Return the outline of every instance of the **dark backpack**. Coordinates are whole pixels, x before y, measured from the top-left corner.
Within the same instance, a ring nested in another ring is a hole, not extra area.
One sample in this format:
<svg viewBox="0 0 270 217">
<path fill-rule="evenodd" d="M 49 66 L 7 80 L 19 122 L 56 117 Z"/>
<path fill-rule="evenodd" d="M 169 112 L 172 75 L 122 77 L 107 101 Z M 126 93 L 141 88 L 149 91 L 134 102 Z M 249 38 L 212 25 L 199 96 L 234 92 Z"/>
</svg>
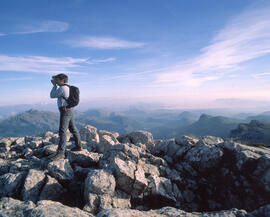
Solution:
<svg viewBox="0 0 270 217">
<path fill-rule="evenodd" d="M 68 105 L 67 108 L 69 108 L 77 106 L 79 104 L 79 100 L 80 92 L 78 87 L 73 86 L 65 84 L 63 84 L 69 87 L 69 96 L 67 100 L 64 96 L 63 98 L 67 101 Z"/>
</svg>

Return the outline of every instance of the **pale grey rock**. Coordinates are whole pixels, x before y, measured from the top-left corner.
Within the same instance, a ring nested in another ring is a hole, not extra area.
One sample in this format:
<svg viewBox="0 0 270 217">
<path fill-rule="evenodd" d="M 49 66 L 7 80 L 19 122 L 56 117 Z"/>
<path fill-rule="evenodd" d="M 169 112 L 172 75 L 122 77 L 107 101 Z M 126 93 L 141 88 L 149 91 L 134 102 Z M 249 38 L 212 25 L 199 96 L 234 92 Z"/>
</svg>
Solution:
<svg viewBox="0 0 270 217">
<path fill-rule="evenodd" d="M 151 150 L 154 146 L 155 145 L 152 134 L 151 133 L 146 131 L 143 131 L 139 130 L 141 131 L 132 132 L 128 134 L 120 135 L 117 139 L 122 143 L 131 143 L 136 145 L 142 143 L 140 144 L 145 144 L 148 150 Z"/>
<path fill-rule="evenodd" d="M 29 141 L 29 146 L 31 149 L 35 149 L 41 146 L 43 142 L 43 140 L 34 140 L 30 142 Z"/>
<path fill-rule="evenodd" d="M 97 143 L 99 143 L 100 139 L 99 141 L 99 136 L 97 132 L 97 128 L 94 127 L 90 125 L 86 125 L 86 126 L 80 129 L 80 132 L 81 140 L 85 141 L 90 144 Z"/>
<path fill-rule="evenodd" d="M 134 162 L 138 162 L 138 159 L 140 159 L 140 155 L 144 152 L 141 148 L 136 146 L 132 144 L 120 144 L 112 146 L 108 151 L 107 150 L 104 154 L 102 158 L 99 162 L 99 167 L 102 168 L 108 168 L 111 170 L 115 169 L 113 168 L 115 163 L 115 158 L 119 158 L 124 161 L 125 161 L 129 160 Z"/>
<path fill-rule="evenodd" d="M 113 172 L 114 172 L 116 180 L 117 186 L 120 189 L 126 192 L 127 193 L 131 193 L 133 189 L 134 177 L 135 179 L 134 173 L 136 169 L 136 165 L 134 162 L 130 161 L 125 161 L 119 158 L 115 158 L 114 161 L 111 166 Z"/>
<path fill-rule="evenodd" d="M 15 144 L 25 144 L 25 138 L 23 137 L 17 137 L 15 140 Z"/>
<path fill-rule="evenodd" d="M 163 156 L 167 154 L 168 150 L 169 143 L 170 144 L 175 144 L 175 139 L 170 139 L 166 140 L 157 140 L 155 143 L 155 145 L 151 152 L 156 155 L 160 155 Z"/>
<path fill-rule="evenodd" d="M 52 145 L 47 145 L 43 147 L 40 149 L 39 148 L 39 152 L 40 152 L 42 156 L 48 156 L 56 152 L 58 147 L 58 145 L 50 144 Z"/>
<path fill-rule="evenodd" d="M 131 194 L 136 196 L 139 195 L 145 191 L 148 186 L 148 181 L 145 176 L 145 173 L 142 166 L 139 164 L 138 163 L 134 176 L 135 176 L 134 179 L 135 179 L 133 185 L 133 192 L 132 190 Z"/>
<path fill-rule="evenodd" d="M 239 210 L 234 208 L 230 210 L 224 210 L 212 212 L 201 212 L 203 213 L 195 212 L 186 212 L 182 210 L 170 207 L 164 207 L 158 210 L 154 210 L 159 214 L 161 214 L 165 216 L 176 217 L 217 217 L 245 217 L 247 213 L 247 212 L 243 210 Z"/>
<path fill-rule="evenodd" d="M 194 147 L 197 142 L 199 141 L 198 139 L 187 136 L 181 136 L 183 137 L 176 138 L 175 141 L 179 146 L 179 147 L 175 154 L 174 159 L 176 161 L 181 161 L 182 159 L 189 150 Z"/>
<path fill-rule="evenodd" d="M 33 209 L 31 211 L 28 216 L 29 217 L 47 217 L 51 216 L 56 217 L 94 217 L 92 214 L 79 209 L 80 208 L 72 208 L 64 205 L 58 202 L 56 202 L 48 200 L 43 200 L 38 202 L 36 207 Z"/>
<path fill-rule="evenodd" d="M 42 141 L 43 138 L 40 136 L 27 136 L 23 137 L 25 138 L 25 143 L 28 143 L 34 141 Z"/>
<path fill-rule="evenodd" d="M 52 177 L 48 175 L 47 174 L 47 179 L 45 184 L 44 187 L 43 187 L 39 197 L 39 200 L 52 200 L 54 201 L 58 199 L 62 194 L 66 192 L 66 190 L 59 184 L 57 180 Z"/>
<path fill-rule="evenodd" d="M 41 164 L 42 162 L 38 159 L 34 158 L 36 157 L 32 157 L 28 159 L 22 159 L 20 158 L 14 161 L 11 161 L 9 164 L 9 172 L 13 173 L 24 172 L 28 172 L 29 169 L 34 169 L 34 168 L 38 169 L 41 168 L 42 165 Z"/>
<path fill-rule="evenodd" d="M 196 146 L 189 150 L 185 156 L 184 161 L 195 167 L 200 171 L 202 172 L 211 168 L 213 168 L 217 166 L 220 162 L 224 153 L 222 148 L 210 143 L 207 139 L 208 143 L 205 142 L 203 138 L 196 145 Z"/>
<path fill-rule="evenodd" d="M 151 174 L 156 176 L 160 176 L 159 168 L 156 166 L 149 163 L 145 163 L 147 162 L 140 161 L 140 164 L 144 171 L 144 173 L 146 176 L 150 176 Z"/>
<path fill-rule="evenodd" d="M 21 186 L 23 183 L 25 177 L 25 173 L 19 173 L 15 174 L 11 173 L 7 173 L 1 176 L 0 177 L 0 197 L 12 196 L 18 194 Z"/>
<path fill-rule="evenodd" d="M 58 180 L 63 181 L 68 181 L 72 179 L 73 179 L 74 175 L 73 169 L 71 167 L 68 160 L 66 159 L 60 159 L 62 160 L 54 161 L 50 162 L 47 167 L 48 170 L 50 175 Z"/>
<path fill-rule="evenodd" d="M 175 143 L 181 146 L 194 146 L 199 140 L 199 139 L 184 135 L 183 136 L 175 138 Z"/>
<path fill-rule="evenodd" d="M 224 140 L 222 138 L 213 136 L 203 136 L 199 138 L 198 144 L 212 145 L 216 145 L 224 142 Z"/>
<path fill-rule="evenodd" d="M 158 167 L 160 166 L 164 166 L 167 167 L 168 165 L 167 163 L 163 158 L 155 156 L 151 154 L 147 153 L 140 153 L 141 158 L 139 159 L 143 159 L 144 162 L 151 164 Z"/>
<path fill-rule="evenodd" d="M 77 151 L 75 152 L 71 151 L 67 151 L 67 157 L 70 163 L 72 164 L 76 164 L 82 167 L 90 167 L 95 166 L 97 165 L 99 161 L 102 156 L 103 155 L 98 153 L 92 152 L 90 152 L 85 149 L 81 150 L 83 151 Z"/>
<path fill-rule="evenodd" d="M 267 149 L 257 147 L 253 147 L 234 142 L 226 141 L 223 143 L 218 144 L 218 146 L 229 151 L 235 155 L 236 157 L 237 162 L 236 165 L 239 170 L 241 170 L 244 164 L 251 161 L 256 161 L 263 155 L 269 155 L 270 153 L 270 151 Z"/>
<path fill-rule="evenodd" d="M 149 177 L 149 181 L 150 181 L 148 188 L 151 190 L 151 194 L 154 195 L 158 195 L 170 200 L 176 202 L 176 195 L 174 195 L 173 186 L 170 180 L 164 177 L 160 177 L 154 176 L 153 175 Z"/>
<path fill-rule="evenodd" d="M 131 196 L 130 194 L 126 194 L 126 193 L 120 190 L 116 190 L 114 196 L 112 198 L 112 207 L 115 208 L 131 208 L 131 201 L 130 203 Z"/>
<path fill-rule="evenodd" d="M 31 201 L 23 202 L 19 200 L 14 199 L 9 197 L 4 197 L 0 199 L 0 216 L 3 217 L 24 217 L 28 216 L 28 214 L 35 206 L 35 204 Z"/>
<path fill-rule="evenodd" d="M 17 138 L 15 137 L 6 137 L 8 138 L 4 138 L 0 140 L 0 152 L 8 152 L 10 150 L 10 146 L 14 144 L 15 144 L 15 142 Z"/>
<path fill-rule="evenodd" d="M 85 187 L 84 191 L 85 195 L 85 200 L 88 201 L 88 195 L 89 193 L 98 194 L 106 194 L 113 195 L 115 188 L 116 184 L 114 176 L 108 172 L 104 170 L 93 170 L 89 172 L 87 177 L 85 180 Z"/>
<path fill-rule="evenodd" d="M 215 212 L 206 212 L 202 213 L 196 212 L 186 212 L 182 210 L 170 207 L 164 207 L 158 210 L 142 211 L 130 209 L 105 209 L 98 213 L 96 217 L 133 217 L 137 216 L 142 217 L 169 217 L 167 216 L 174 217 L 244 217 L 246 216 L 247 212 L 243 210 L 239 210 L 234 208 L 230 210 L 219 211 Z"/>
<path fill-rule="evenodd" d="M 38 199 L 41 189 L 45 183 L 45 177 L 46 177 L 43 171 L 36 170 L 34 169 L 30 169 L 26 177 L 22 190 L 22 199 L 25 201 L 32 201 L 35 203 Z"/>
<path fill-rule="evenodd" d="M 96 149 L 99 153 L 103 153 L 108 150 L 109 150 L 111 146 L 113 146 L 120 143 L 118 141 L 114 136 L 110 135 L 107 135 L 105 134 L 99 137 L 100 139 L 100 143 L 97 144 Z"/>
<path fill-rule="evenodd" d="M 142 211 L 131 209 L 105 209 L 103 210 L 97 214 L 97 217 L 165 217 L 167 216 L 160 214 L 155 213 L 157 212 L 150 210 L 152 211 Z"/>
<path fill-rule="evenodd" d="M 82 209 L 84 210 L 91 213 L 95 214 L 104 209 L 117 208 L 123 208 L 121 209 L 130 208 L 131 206 L 130 199 L 130 195 L 118 190 L 118 191 L 114 192 L 116 193 L 112 196 L 111 196 L 107 194 L 98 195 L 94 194 L 90 194 L 89 200 L 88 204 Z"/>
<path fill-rule="evenodd" d="M 115 138 L 116 140 L 119 135 L 119 133 L 117 132 L 112 132 L 105 130 L 99 130 L 98 133 L 100 136 L 107 135 Z"/>
</svg>

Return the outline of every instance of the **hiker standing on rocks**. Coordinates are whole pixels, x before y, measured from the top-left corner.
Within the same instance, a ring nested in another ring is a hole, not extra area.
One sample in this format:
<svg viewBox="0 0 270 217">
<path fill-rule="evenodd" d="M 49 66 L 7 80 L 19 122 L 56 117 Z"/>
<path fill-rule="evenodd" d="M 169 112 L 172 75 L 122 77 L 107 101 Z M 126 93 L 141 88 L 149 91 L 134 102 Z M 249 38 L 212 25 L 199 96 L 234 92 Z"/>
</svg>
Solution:
<svg viewBox="0 0 270 217">
<path fill-rule="evenodd" d="M 75 147 L 70 150 L 73 151 L 82 151 L 81 139 L 78 130 L 75 125 L 74 116 L 74 109 L 73 107 L 77 105 L 79 101 L 79 89 L 76 87 L 68 85 L 68 76 L 64 74 L 59 74 L 52 77 L 53 79 L 51 80 L 53 87 L 50 93 L 50 98 L 57 98 L 57 102 L 58 108 L 60 112 L 59 137 L 60 138 L 57 151 L 50 159 L 52 160 L 65 159 L 66 138 L 66 134 L 67 128 L 71 132 L 75 140 Z M 57 85 L 59 86 L 57 89 Z"/>
</svg>

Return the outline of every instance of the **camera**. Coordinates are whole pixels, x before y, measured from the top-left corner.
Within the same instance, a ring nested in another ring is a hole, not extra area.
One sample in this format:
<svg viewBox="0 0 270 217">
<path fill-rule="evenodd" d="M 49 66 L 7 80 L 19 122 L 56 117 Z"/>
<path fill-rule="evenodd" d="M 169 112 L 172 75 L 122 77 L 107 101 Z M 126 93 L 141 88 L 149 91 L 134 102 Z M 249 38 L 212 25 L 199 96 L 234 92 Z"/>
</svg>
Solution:
<svg viewBox="0 0 270 217">
<path fill-rule="evenodd" d="M 51 83 L 52 81 L 52 84 L 56 85 L 56 76 L 52 76 Z"/>
</svg>

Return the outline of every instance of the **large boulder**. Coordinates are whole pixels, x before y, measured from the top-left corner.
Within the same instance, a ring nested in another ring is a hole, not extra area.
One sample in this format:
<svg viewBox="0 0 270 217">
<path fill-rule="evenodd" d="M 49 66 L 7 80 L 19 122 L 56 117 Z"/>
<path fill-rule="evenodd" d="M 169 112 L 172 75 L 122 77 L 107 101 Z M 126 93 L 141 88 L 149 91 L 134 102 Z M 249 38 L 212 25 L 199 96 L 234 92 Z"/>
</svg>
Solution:
<svg viewBox="0 0 270 217">
<path fill-rule="evenodd" d="M 105 135 L 107 134 L 100 136 L 100 142 L 96 147 L 97 152 L 102 153 L 103 153 L 109 149 L 110 149 L 110 147 L 114 145 L 119 144 L 118 140 L 113 136 L 111 135 Z"/>
<path fill-rule="evenodd" d="M 66 191 L 66 189 L 65 189 L 59 184 L 57 180 L 52 177 L 48 175 L 47 174 L 47 179 L 45 184 L 39 196 L 39 200 L 52 200 L 54 201 L 60 198 Z"/>
<path fill-rule="evenodd" d="M 243 210 L 239 210 L 234 208 L 230 210 L 225 210 L 213 212 L 206 212 L 202 213 L 196 212 L 186 212 L 182 210 L 171 207 L 164 207 L 164 208 L 153 210 L 146 211 L 142 211 L 131 209 L 105 209 L 98 213 L 97 217 L 132 217 L 136 216 L 145 217 L 168 217 L 166 216 L 175 217 L 226 217 L 243 217 L 247 216 L 247 212 Z M 265 208 L 263 211 L 264 215 L 261 215 L 261 217 L 266 217 L 265 213 L 267 212 Z M 251 216 L 249 217 L 253 217 L 255 216 Z"/>
<path fill-rule="evenodd" d="M 111 195 L 114 193 L 116 184 L 114 176 L 107 171 L 103 170 L 96 170 L 96 169 L 89 172 L 87 177 L 85 180 L 85 187 L 84 191 L 85 195 L 85 200 L 88 201 L 88 195 L 89 193 L 98 194 L 107 194 Z"/>
<path fill-rule="evenodd" d="M 90 212 L 95 214 L 102 209 L 107 208 L 112 208 L 113 204 L 116 199 L 116 194 L 115 189 L 116 185 L 114 176 L 109 172 L 104 170 L 93 170 L 88 173 L 87 179 L 86 177 L 85 182 L 85 184 L 84 195 L 86 203 L 84 210 L 86 210 Z"/>
<path fill-rule="evenodd" d="M 184 160 L 197 169 L 198 171 L 203 172 L 209 169 L 210 169 L 214 168 L 218 166 L 222 159 L 223 154 L 223 149 L 216 145 L 218 144 L 213 141 L 219 141 L 219 138 L 212 137 L 208 137 L 204 138 L 204 137 L 200 139 L 200 140 L 195 146 L 188 151 L 184 158 Z"/>
<path fill-rule="evenodd" d="M 171 203 L 176 202 L 177 198 L 181 198 L 181 193 L 175 184 L 175 187 L 170 180 L 164 177 L 150 176 L 149 179 L 150 181 L 149 188 L 151 191 L 151 195 L 155 196 L 159 196 L 165 200 L 166 200 L 173 202 Z"/>
<path fill-rule="evenodd" d="M 58 202 L 56 202 L 48 200 L 43 200 L 38 202 L 36 207 L 33 209 L 31 211 L 28 216 L 29 217 L 46 217 L 50 216 L 57 217 L 93 217 L 93 215 L 87 212 L 83 211 L 78 208 L 72 208 L 64 205 Z"/>
<path fill-rule="evenodd" d="M 81 150 L 83 151 L 77 151 L 75 152 L 71 151 L 67 151 L 67 157 L 70 163 L 72 164 L 76 164 L 82 167 L 90 167 L 95 166 L 98 164 L 99 160 L 102 156 L 102 154 L 97 153 L 93 152 L 89 152 L 85 149 Z"/>
<path fill-rule="evenodd" d="M 34 169 L 30 169 L 24 183 L 22 191 L 22 199 L 25 201 L 31 201 L 36 202 L 38 199 L 41 189 L 45 183 L 45 179 L 46 177 L 43 171 L 36 170 Z"/>
<path fill-rule="evenodd" d="M 4 138 L 0 140 L 0 152 L 7 152 L 9 151 L 11 146 L 15 144 L 16 144 L 17 137 L 6 137 L 8 138 Z"/>
<path fill-rule="evenodd" d="M 50 162 L 47 167 L 48 170 L 50 175 L 60 181 L 69 181 L 73 179 L 74 175 L 74 173 L 72 168 L 70 165 L 68 160 L 66 159 L 60 159 L 62 160 L 54 161 Z"/>
<path fill-rule="evenodd" d="M 128 134 L 120 135 L 117 139 L 122 143 L 131 143 L 136 145 L 145 144 L 147 149 L 150 150 L 155 146 L 155 145 L 152 134 L 150 132 L 144 131 L 135 131 L 137 132 L 132 132 Z"/>
<path fill-rule="evenodd" d="M 13 196 L 19 194 L 19 193 L 25 177 L 25 173 L 19 173 L 15 174 L 11 173 L 7 173 L 1 176 L 0 177 L 0 197 Z"/>
<path fill-rule="evenodd" d="M 90 125 L 86 125 L 86 126 L 80 129 L 80 133 L 81 139 L 82 141 L 86 141 L 89 145 L 94 144 L 99 143 L 100 139 L 99 141 L 99 134 L 97 132 L 97 128 L 94 127 Z"/>
<path fill-rule="evenodd" d="M 10 197 L 4 197 L 0 199 L 0 216 L 3 217 L 25 217 L 35 206 L 35 204 L 31 201 L 27 201 L 23 202 L 19 200 L 14 199 Z"/>
</svg>

